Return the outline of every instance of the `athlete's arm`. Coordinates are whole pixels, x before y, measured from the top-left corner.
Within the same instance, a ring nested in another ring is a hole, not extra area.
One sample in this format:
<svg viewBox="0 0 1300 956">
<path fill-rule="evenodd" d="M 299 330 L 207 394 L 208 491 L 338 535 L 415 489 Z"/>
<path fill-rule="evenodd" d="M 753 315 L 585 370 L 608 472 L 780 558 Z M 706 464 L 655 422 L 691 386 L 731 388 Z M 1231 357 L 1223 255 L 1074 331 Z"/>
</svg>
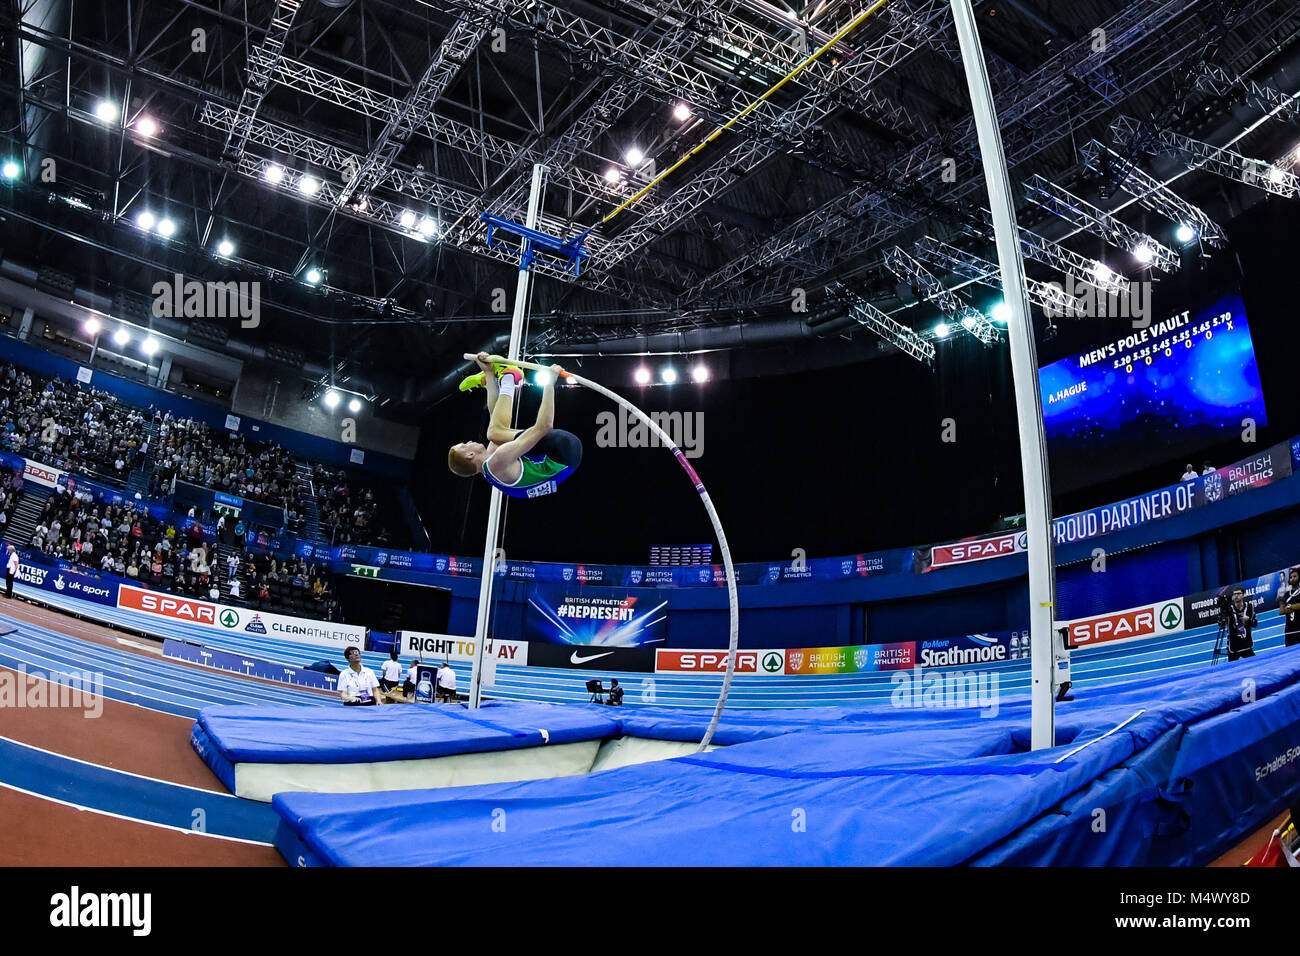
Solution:
<svg viewBox="0 0 1300 956">
<path fill-rule="evenodd" d="M 488 361 L 489 355 L 485 352 L 479 352 L 476 361 L 484 375 L 484 380 L 487 406 L 490 414 L 494 412 L 499 392 L 498 384 L 494 370 Z"/>
</svg>

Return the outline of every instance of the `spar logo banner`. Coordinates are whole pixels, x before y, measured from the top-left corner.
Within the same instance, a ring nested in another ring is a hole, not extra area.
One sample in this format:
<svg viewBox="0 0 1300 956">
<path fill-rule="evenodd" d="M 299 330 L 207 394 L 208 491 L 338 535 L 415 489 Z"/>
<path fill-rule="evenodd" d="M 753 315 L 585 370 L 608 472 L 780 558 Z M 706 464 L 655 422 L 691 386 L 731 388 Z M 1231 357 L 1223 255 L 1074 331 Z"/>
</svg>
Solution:
<svg viewBox="0 0 1300 956">
<path fill-rule="evenodd" d="M 1183 598 L 1143 606 L 1058 624 L 1067 628 L 1068 647 L 1076 649 L 1103 644 L 1114 644 L 1177 633 L 1185 630 L 1185 618 Z"/>
<path fill-rule="evenodd" d="M 476 660 L 477 644 L 473 638 L 436 633 L 403 630 L 398 632 L 400 653 L 405 657 L 415 657 L 425 661 L 472 661 Z M 528 664 L 528 643 L 520 641 L 493 639 L 487 642 L 484 656 L 500 663 L 524 666 Z"/>
<path fill-rule="evenodd" d="M 918 548 L 919 572 L 925 573 L 933 569 L 1002 557 L 1027 551 L 1027 533 L 1020 531 L 990 536 L 971 538 L 946 544 L 936 545 L 927 550 Z"/>
<path fill-rule="evenodd" d="M 818 648 L 786 649 L 786 672 L 791 675 L 810 674 L 828 675 L 861 673 L 878 671 L 911 669 L 915 665 L 917 642 Z"/>
<path fill-rule="evenodd" d="M 720 674 L 725 673 L 729 654 L 727 650 L 697 650 L 658 649 L 655 655 L 655 673 L 703 673 Z M 786 649 L 768 649 L 764 650 L 738 650 L 736 656 L 735 673 L 748 675 L 779 676 L 786 673 L 785 659 Z"/>
<path fill-rule="evenodd" d="M 349 646 L 365 647 L 366 628 L 362 626 L 299 618 L 218 604 L 216 622 L 223 631 L 272 637 L 297 643 L 334 648 Z"/>
<path fill-rule="evenodd" d="M 53 488 L 58 487 L 60 478 L 64 473 L 60 470 L 28 459 L 25 463 L 24 472 L 25 479 L 31 480 L 44 487 Z"/>
<path fill-rule="evenodd" d="M 666 602 L 655 595 L 643 595 L 626 589 L 576 586 L 568 587 L 540 584 L 532 590 L 525 614 L 528 639 L 534 642 L 611 647 L 641 647 L 664 642 L 666 635 Z"/>
<path fill-rule="evenodd" d="M 176 621 L 213 627 L 217 626 L 217 605 L 209 602 L 196 600 L 161 592 L 152 591 L 128 585 L 121 585 L 119 589 L 118 608 L 140 612 Z"/>
</svg>

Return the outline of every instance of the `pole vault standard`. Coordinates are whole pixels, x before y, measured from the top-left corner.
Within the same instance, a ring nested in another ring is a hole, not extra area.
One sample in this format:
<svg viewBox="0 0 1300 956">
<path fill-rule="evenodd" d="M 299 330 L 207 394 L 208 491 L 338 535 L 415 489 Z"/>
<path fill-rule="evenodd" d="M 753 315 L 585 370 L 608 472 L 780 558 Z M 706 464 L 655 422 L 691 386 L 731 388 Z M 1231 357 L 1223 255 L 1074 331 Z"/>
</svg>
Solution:
<svg viewBox="0 0 1300 956">
<path fill-rule="evenodd" d="M 710 497 L 698 475 L 681 450 L 656 422 L 629 401 L 604 386 L 566 370 L 562 375 L 565 379 L 599 393 L 624 408 L 651 431 L 673 454 L 695 487 L 708 514 L 720 546 L 727 582 L 729 605 L 729 632 L 727 666 L 722 687 L 710 722 L 699 748 L 701 752 L 708 746 L 717 728 L 733 678 L 738 644 L 738 596 L 734 568 L 725 533 Z M 513 361 L 514 366 L 544 372 L 551 372 L 548 366 L 524 361 Z M 506 360 L 492 355 L 490 363 L 501 363 Z M 483 641 L 479 640 L 476 655 L 481 658 Z M 463 358 L 473 361 L 476 354 L 466 353 Z"/>
<path fill-rule="evenodd" d="M 492 486 L 491 493 L 475 633 L 475 655 L 468 706 L 473 709 L 480 707 L 483 679 L 483 660 L 487 641 L 491 600 L 504 496 L 498 488 Z M 525 241 L 522 248 L 507 359 L 514 364 L 520 355 L 523 324 L 527 310 L 533 258 L 529 244 Z M 538 223 L 547 168 L 535 163 L 525 226 L 528 230 L 535 230 Z"/>
<path fill-rule="evenodd" d="M 1036 348 L 1012 192 L 991 87 L 970 0 L 950 0 L 968 84 L 989 197 L 1006 305 L 1010 311 L 1008 326 L 1026 509 L 1031 648 L 1031 748 L 1037 750 L 1055 746 L 1053 684 L 1055 567 L 1049 470 L 1044 433 Z"/>
</svg>

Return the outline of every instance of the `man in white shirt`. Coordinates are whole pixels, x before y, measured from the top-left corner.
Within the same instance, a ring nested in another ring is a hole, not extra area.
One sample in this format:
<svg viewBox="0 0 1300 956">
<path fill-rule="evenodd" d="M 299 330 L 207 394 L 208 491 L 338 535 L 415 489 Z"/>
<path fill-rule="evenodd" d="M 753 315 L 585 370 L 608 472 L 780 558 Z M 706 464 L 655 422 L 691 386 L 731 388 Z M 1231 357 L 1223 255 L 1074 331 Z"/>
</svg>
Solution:
<svg viewBox="0 0 1300 956">
<path fill-rule="evenodd" d="M 241 594 L 240 580 L 236 577 L 231 577 L 229 585 L 229 598 L 239 598 Z"/>
<path fill-rule="evenodd" d="M 420 662 L 419 658 L 412 658 L 403 687 L 403 692 L 406 697 L 413 699 L 416 689 L 419 677 L 418 668 Z"/>
<path fill-rule="evenodd" d="M 7 547 L 6 578 L 6 597 L 12 600 L 13 594 L 13 583 L 19 567 L 19 559 L 12 542 Z"/>
<path fill-rule="evenodd" d="M 1181 479 L 1183 481 L 1190 481 L 1195 479 L 1198 475 L 1193 465 L 1189 463 L 1186 466 L 1185 471 Z"/>
<path fill-rule="evenodd" d="M 371 670 L 361 665 L 361 653 L 358 647 L 353 646 L 346 649 L 345 656 L 349 665 L 339 675 L 337 688 L 345 705 L 355 706 L 362 705 L 375 705 L 378 701 L 379 684 Z"/>
<path fill-rule="evenodd" d="M 395 649 L 390 652 L 390 658 L 382 663 L 379 687 L 386 693 L 391 692 L 399 685 L 402 675 L 402 671 L 398 655 L 398 651 Z"/>
<path fill-rule="evenodd" d="M 456 688 L 457 690 L 456 674 L 449 665 L 449 661 L 445 660 L 443 665 L 438 670 L 438 685 L 439 695 L 446 702 L 454 702 L 457 697 Z"/>
</svg>

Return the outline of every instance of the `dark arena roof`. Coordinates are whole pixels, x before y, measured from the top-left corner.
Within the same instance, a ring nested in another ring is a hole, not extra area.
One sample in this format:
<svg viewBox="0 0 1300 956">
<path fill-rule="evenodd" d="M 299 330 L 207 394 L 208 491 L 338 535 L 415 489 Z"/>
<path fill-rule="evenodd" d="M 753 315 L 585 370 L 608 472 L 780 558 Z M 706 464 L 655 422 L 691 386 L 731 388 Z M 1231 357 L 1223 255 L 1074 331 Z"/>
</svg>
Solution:
<svg viewBox="0 0 1300 956">
<path fill-rule="evenodd" d="M 489 0 L 301 0 L 24 0 L 4 11 L 5 138 L 24 171 L 3 195 L 5 272 L 100 296 L 124 318 L 140 314 L 154 283 L 178 272 L 197 280 L 261 280 L 263 320 L 257 329 L 188 320 L 172 333 L 217 352 L 258 348 L 322 385 L 342 379 L 409 416 L 444 394 L 439 375 L 472 343 L 506 331 L 498 288 L 513 294 L 514 252 L 484 244 L 483 210 L 522 220 L 532 163 L 550 166 L 543 221 L 555 233 L 576 235 L 750 103 L 861 11 L 840 0 L 791 7 L 762 0 L 692 3 Z M 847 317 L 846 296 L 857 294 L 911 326 L 923 311 L 885 263 L 886 251 L 927 239 L 988 260 L 992 256 L 972 120 L 947 0 L 894 0 L 590 240 L 592 258 L 577 278 L 541 266 L 532 302 L 527 352 L 636 351 L 662 333 L 693 333 L 703 347 L 784 341 L 822 325 L 850 333 L 836 360 L 866 358 L 880 338 Z M 1268 160 L 1288 145 L 1287 78 L 1293 76 L 1300 11 L 1288 0 L 1173 0 L 1126 3 L 1008 0 L 976 4 L 1012 170 L 1022 181 L 1038 175 L 1085 201 L 1116 194 L 1123 160 L 1134 159 L 1217 222 L 1263 194 L 1195 169 L 1160 136 L 1166 131 L 1217 145 L 1267 110 L 1281 110 L 1238 148 Z M 1091 257 L 1097 240 L 1022 196 L 1024 227 Z M 971 281 L 933 249 L 918 261 L 949 285 Z M 136 225 L 144 211 L 175 224 L 165 239 Z M 1150 211 L 1131 203 L 1119 216 L 1140 226 Z M 803 289 L 809 311 L 791 318 L 792 289 Z M 301 280 L 312 267 L 322 271 L 314 289 Z M 1052 261 L 1029 266 L 1049 277 Z"/>
</svg>

